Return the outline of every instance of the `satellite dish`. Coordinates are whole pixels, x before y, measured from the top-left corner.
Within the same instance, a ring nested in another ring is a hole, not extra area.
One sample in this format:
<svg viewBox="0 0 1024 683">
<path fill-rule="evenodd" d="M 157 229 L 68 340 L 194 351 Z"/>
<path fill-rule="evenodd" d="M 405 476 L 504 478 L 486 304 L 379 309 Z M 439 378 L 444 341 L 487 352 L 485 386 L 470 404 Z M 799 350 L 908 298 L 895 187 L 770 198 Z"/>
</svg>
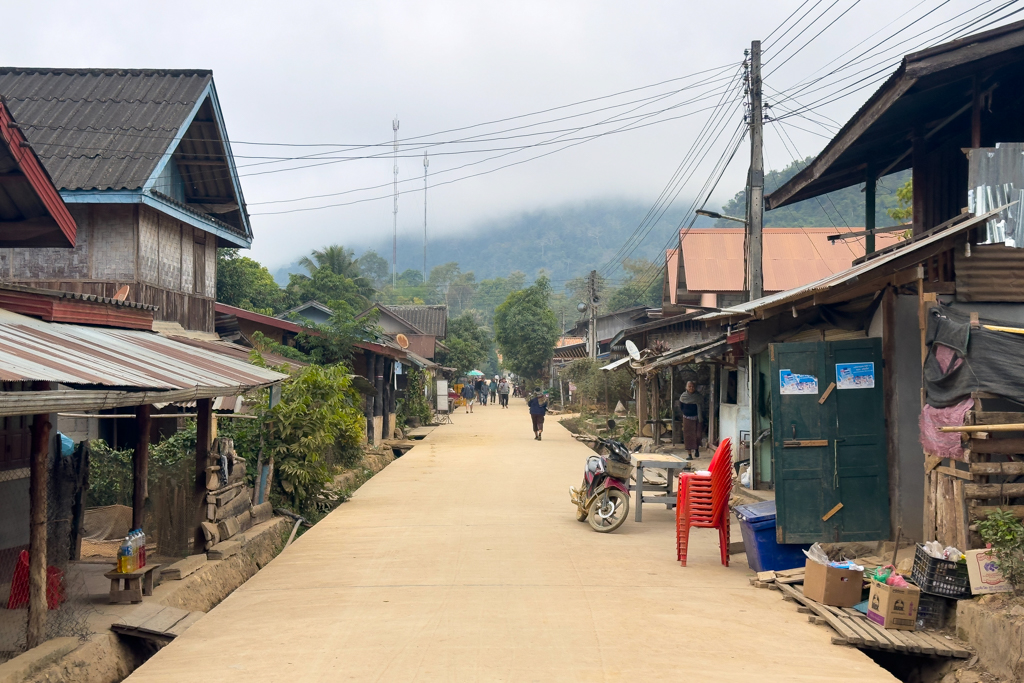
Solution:
<svg viewBox="0 0 1024 683">
<path fill-rule="evenodd" d="M 125 285 L 118 289 L 113 298 L 114 300 L 123 302 L 127 299 L 130 289 L 128 285 Z"/>
<path fill-rule="evenodd" d="M 634 342 L 630 340 L 625 340 L 625 347 L 627 352 L 632 360 L 636 361 L 640 359 L 640 354 L 639 350 Z"/>
<path fill-rule="evenodd" d="M 400 333 L 395 336 L 396 341 L 402 349 L 407 349 L 409 346 L 409 340 L 404 334 Z"/>
</svg>

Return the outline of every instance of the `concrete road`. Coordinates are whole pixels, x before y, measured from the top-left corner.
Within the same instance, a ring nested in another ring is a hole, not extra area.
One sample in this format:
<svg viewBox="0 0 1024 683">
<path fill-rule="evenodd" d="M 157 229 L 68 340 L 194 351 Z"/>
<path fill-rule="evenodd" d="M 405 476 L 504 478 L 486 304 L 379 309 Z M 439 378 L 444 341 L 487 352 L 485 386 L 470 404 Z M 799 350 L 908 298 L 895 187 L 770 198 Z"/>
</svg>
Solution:
<svg viewBox="0 0 1024 683">
<path fill-rule="evenodd" d="M 510 410 L 489 406 L 454 415 L 455 424 L 437 428 L 423 442 L 372 479 L 345 503 L 129 678 L 132 683 L 302 681 L 632 681 L 856 681 L 860 683 L 896 680 L 856 649 L 831 645 L 829 629 L 812 625 L 775 591 L 753 589 L 743 555 L 728 568 L 720 566 L 715 530 L 693 530 L 688 568 L 675 562 L 674 515 L 660 506 L 645 507 L 642 525 L 630 520 L 614 534 L 598 534 L 575 520 L 567 489 L 579 482 L 588 450 L 550 417 L 543 442 L 534 442 L 524 401 L 514 398 Z"/>
</svg>

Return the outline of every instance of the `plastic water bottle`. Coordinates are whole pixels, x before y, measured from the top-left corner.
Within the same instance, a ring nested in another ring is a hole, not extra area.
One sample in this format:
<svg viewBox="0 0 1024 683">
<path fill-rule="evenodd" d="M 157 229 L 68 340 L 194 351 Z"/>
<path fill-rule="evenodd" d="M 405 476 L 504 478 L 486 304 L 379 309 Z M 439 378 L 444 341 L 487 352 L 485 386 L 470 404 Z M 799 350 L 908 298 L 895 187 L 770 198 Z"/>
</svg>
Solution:
<svg viewBox="0 0 1024 683">
<path fill-rule="evenodd" d="M 126 536 L 118 551 L 118 571 L 121 573 L 129 573 L 133 570 L 131 566 L 132 558 L 133 558 L 131 541 L 129 536 Z"/>
</svg>

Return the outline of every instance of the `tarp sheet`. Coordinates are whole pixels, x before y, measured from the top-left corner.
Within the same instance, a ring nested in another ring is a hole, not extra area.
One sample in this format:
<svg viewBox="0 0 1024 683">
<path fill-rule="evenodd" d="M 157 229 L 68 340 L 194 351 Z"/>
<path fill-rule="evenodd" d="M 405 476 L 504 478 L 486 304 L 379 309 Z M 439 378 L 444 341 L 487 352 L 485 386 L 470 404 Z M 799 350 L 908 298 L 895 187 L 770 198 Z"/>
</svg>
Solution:
<svg viewBox="0 0 1024 683">
<path fill-rule="evenodd" d="M 926 338 L 929 349 L 924 366 L 926 401 L 931 406 L 942 408 L 959 403 L 975 391 L 988 392 L 1024 404 L 1024 335 L 986 329 L 984 325 L 1004 326 L 1019 328 L 1019 324 L 986 319 L 980 319 L 982 327 L 971 330 L 969 315 L 944 306 L 939 306 L 930 310 Z M 954 353 L 950 358 L 949 349 Z"/>
</svg>

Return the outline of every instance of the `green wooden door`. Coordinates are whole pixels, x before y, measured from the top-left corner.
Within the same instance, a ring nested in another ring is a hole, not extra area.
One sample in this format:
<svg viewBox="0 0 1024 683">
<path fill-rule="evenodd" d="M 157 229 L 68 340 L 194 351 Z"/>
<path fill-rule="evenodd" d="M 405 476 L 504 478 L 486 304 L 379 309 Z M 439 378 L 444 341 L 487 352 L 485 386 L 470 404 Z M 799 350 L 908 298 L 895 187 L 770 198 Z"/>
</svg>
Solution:
<svg viewBox="0 0 1024 683">
<path fill-rule="evenodd" d="M 877 540 L 889 537 L 889 516 L 885 424 L 882 395 L 880 342 L 876 338 L 846 341 L 772 344 L 769 349 L 771 376 L 772 447 L 775 463 L 777 515 L 777 540 L 781 543 L 794 543 Z"/>
</svg>

